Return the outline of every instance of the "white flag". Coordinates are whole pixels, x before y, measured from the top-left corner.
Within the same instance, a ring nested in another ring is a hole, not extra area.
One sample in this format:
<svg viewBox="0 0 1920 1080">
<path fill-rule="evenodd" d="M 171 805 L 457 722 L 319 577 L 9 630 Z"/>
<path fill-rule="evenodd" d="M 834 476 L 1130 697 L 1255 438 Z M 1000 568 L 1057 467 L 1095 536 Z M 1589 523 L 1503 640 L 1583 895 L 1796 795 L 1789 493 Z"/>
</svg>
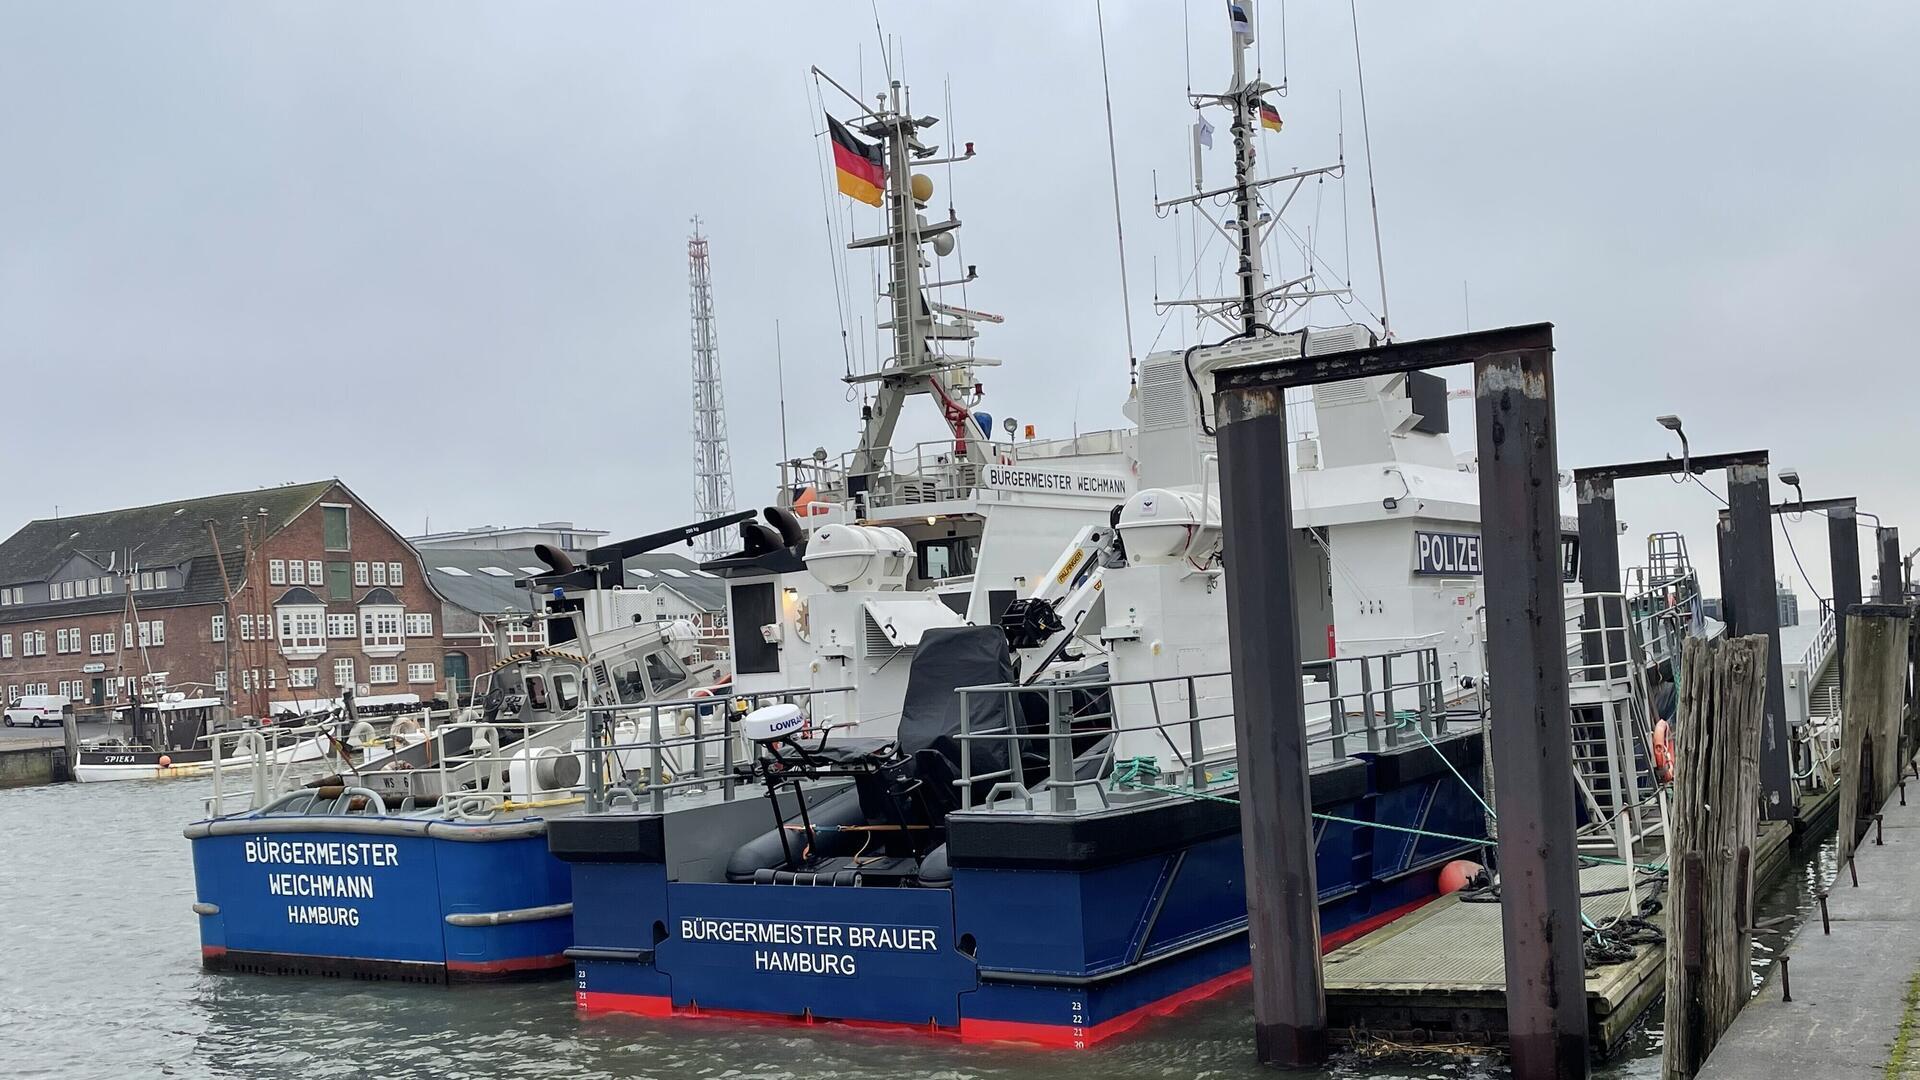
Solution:
<svg viewBox="0 0 1920 1080">
<path fill-rule="evenodd" d="M 1200 116 L 1196 123 L 1196 137 L 1199 144 L 1204 147 L 1209 149 L 1213 148 L 1213 139 L 1214 127 L 1204 116 Z"/>
</svg>

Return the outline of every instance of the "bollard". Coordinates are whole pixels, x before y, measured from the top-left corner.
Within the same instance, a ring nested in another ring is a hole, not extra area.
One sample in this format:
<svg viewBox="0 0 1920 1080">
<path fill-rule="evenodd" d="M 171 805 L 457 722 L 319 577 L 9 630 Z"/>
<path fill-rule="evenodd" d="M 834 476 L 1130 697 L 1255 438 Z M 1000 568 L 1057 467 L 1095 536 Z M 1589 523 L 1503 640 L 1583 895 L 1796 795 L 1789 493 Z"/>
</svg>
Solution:
<svg viewBox="0 0 1920 1080">
<path fill-rule="evenodd" d="M 1823 935 L 1830 936 L 1831 930 L 1828 906 L 1828 893 L 1822 892 L 1817 896 L 1821 914 L 1823 930 Z"/>
<path fill-rule="evenodd" d="M 1792 1003 L 1790 984 L 1789 959 L 1786 955 L 1782 955 L 1779 960 L 1781 972 L 1782 992 L 1782 1003 Z"/>
</svg>

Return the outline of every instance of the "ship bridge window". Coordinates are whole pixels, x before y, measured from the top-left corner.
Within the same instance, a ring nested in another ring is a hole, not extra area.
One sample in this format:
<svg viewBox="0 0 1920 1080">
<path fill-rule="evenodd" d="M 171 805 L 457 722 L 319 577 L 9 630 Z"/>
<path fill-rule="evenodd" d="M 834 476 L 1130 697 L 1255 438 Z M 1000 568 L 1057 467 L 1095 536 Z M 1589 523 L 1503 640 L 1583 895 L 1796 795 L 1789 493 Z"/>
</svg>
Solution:
<svg viewBox="0 0 1920 1080">
<path fill-rule="evenodd" d="M 618 700 L 625 705 L 644 701 L 647 693 L 639 661 L 627 661 L 615 667 L 615 687 Z"/>
<path fill-rule="evenodd" d="M 1577 534 L 1563 534 L 1561 545 L 1562 549 L 1563 579 L 1566 583 L 1578 581 L 1579 571 L 1579 539 Z"/>
<path fill-rule="evenodd" d="M 687 677 L 685 671 L 670 653 L 662 651 L 649 652 L 645 658 L 648 679 L 657 695 L 684 681 Z"/>
<path fill-rule="evenodd" d="M 558 710 L 563 712 L 575 709 L 579 706 L 579 684 L 578 677 L 572 673 L 558 672 L 553 675 L 554 693 Z"/>
<path fill-rule="evenodd" d="M 541 675 L 531 675 L 526 678 L 525 683 L 528 703 L 531 708 L 538 710 L 546 710 L 549 706 L 549 697 L 545 680 Z"/>
<path fill-rule="evenodd" d="M 917 576 L 923 580 L 934 581 L 952 577 L 967 576 L 975 573 L 975 553 L 972 538 L 955 536 L 921 541 L 916 544 L 917 560 Z"/>
</svg>

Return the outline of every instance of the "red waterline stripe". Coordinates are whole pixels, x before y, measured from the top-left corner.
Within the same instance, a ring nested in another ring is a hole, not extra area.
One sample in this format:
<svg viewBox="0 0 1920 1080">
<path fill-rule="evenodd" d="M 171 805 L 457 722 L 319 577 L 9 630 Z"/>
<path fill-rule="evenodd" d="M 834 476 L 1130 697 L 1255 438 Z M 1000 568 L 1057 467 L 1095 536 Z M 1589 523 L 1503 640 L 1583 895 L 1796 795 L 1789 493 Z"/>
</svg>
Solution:
<svg viewBox="0 0 1920 1080">
<path fill-rule="evenodd" d="M 228 950 L 222 946 L 215 946 L 203 945 L 202 950 L 203 958 L 208 958 L 224 956 Z"/>
<path fill-rule="evenodd" d="M 570 965 L 571 961 L 562 953 L 519 957 L 490 961 L 458 961 L 449 959 L 444 966 L 451 972 L 478 974 L 496 974 L 551 969 Z"/>
<path fill-rule="evenodd" d="M 942 1035 L 957 1034 L 963 1041 L 1014 1042 L 1053 1048 L 1083 1048 L 1117 1035 L 1149 1018 L 1166 1015 L 1249 980 L 1250 967 L 1241 967 L 1131 1010 L 1107 1021 L 1079 1029 L 1066 1025 L 963 1017 L 958 1030 L 894 1022 L 837 1019 L 829 1021 L 747 1010 L 715 1009 L 696 1006 L 677 1008 L 669 996 L 593 991 L 576 991 L 576 1007 L 589 1013 L 622 1013 L 648 1017 L 677 1017 L 735 1019 L 809 1026 L 820 1023 L 898 1032 L 907 1031 Z M 1435 898 L 1430 896 L 1390 910 L 1323 937 L 1322 952 L 1328 952 L 1407 915 Z"/>
</svg>

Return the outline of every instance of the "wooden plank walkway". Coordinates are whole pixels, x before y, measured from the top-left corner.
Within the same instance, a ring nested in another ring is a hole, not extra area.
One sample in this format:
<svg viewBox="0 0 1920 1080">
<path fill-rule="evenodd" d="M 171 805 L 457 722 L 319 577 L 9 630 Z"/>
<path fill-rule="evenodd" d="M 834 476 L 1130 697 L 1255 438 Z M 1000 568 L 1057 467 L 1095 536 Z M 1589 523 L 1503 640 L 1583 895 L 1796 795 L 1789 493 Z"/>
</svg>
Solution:
<svg viewBox="0 0 1920 1080">
<path fill-rule="evenodd" d="M 1374 1037 L 1401 1043 L 1473 1042 L 1498 1044 L 1504 1040 L 1506 1018 L 1501 913 L 1498 903 L 1465 901 L 1453 894 L 1330 953 L 1324 961 L 1329 1022 L 1337 1037 L 1362 1042 Z M 1664 989 L 1665 951 L 1663 944 L 1635 945 L 1633 959 L 1589 970 L 1586 982 L 1591 1036 L 1596 1052 L 1605 1053 L 1618 1046 Z M 1582 894 L 1584 911 L 1593 922 L 1606 922 L 1621 911 L 1627 867 L 1597 864 L 1581 871 Z M 1755 860 L 1757 887 L 1773 879 L 1786 864 L 1792 829 L 1785 822 L 1762 825 Z"/>
<path fill-rule="evenodd" d="M 1698 1080 L 1879 1080 L 1920 1076 L 1920 800 L 1909 793 L 1909 806 L 1892 799 L 1883 808 L 1884 844 L 1875 845 L 1872 834 L 1857 850 L 1858 888 L 1843 868 L 1829 895 L 1830 934 L 1825 933 L 1817 911 L 1803 924 L 1785 951 L 1789 979 L 1783 980 L 1778 963 L 1709 1056 Z M 1791 1000 L 1786 1000 L 1785 983 L 1790 982 Z"/>
</svg>

